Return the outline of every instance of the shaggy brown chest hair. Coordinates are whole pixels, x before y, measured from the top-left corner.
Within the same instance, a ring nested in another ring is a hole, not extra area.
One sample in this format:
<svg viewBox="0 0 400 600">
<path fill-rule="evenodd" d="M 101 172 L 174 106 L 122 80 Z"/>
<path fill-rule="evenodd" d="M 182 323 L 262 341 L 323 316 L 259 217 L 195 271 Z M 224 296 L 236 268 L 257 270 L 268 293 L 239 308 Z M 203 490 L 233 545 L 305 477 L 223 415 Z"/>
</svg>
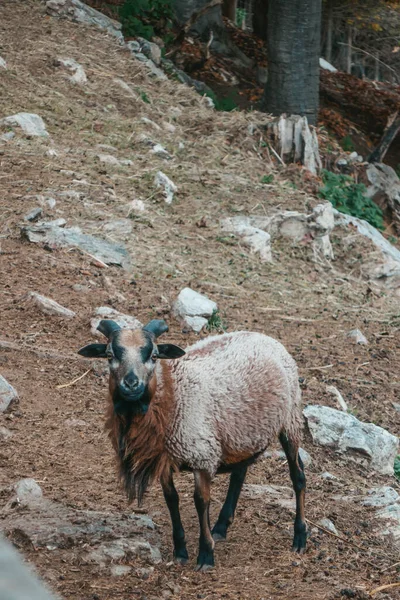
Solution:
<svg viewBox="0 0 400 600">
<path fill-rule="evenodd" d="M 166 432 L 173 414 L 174 404 L 174 398 L 172 381 L 168 363 L 162 362 L 162 389 L 158 389 L 156 375 L 154 375 L 149 385 L 151 399 L 148 410 L 145 414 L 135 415 L 120 415 L 115 413 L 112 399 L 113 391 L 113 381 L 110 376 L 109 397 L 106 424 L 106 429 L 116 452 L 119 465 L 120 475 L 125 487 L 130 502 L 137 498 L 139 506 L 148 487 L 155 478 L 166 482 L 172 470 L 176 470 L 176 465 L 166 449 Z"/>
</svg>

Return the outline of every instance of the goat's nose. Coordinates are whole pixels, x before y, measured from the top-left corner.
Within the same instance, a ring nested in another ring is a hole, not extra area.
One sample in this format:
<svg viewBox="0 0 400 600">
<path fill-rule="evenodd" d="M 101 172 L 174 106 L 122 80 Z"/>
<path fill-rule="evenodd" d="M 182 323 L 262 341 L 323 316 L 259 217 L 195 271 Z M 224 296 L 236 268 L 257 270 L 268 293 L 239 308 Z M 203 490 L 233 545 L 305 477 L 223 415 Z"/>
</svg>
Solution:
<svg viewBox="0 0 400 600">
<path fill-rule="evenodd" d="M 139 385 L 139 381 L 137 377 L 134 373 L 129 373 L 124 379 L 124 384 L 128 389 L 133 390 Z"/>
</svg>

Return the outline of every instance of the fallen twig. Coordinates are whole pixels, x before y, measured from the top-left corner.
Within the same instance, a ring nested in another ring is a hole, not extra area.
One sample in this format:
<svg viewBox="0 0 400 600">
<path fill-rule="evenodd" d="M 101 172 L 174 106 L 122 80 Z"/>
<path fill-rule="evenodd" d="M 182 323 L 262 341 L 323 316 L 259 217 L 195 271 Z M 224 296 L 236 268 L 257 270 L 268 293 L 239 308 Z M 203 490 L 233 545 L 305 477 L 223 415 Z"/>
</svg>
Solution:
<svg viewBox="0 0 400 600">
<path fill-rule="evenodd" d="M 372 596 L 379 592 L 384 590 L 389 589 L 396 587 L 400 587 L 400 582 L 395 582 L 397 583 L 387 584 L 383 585 L 376 588 L 370 592 L 371 597 Z"/>
<path fill-rule="evenodd" d="M 318 367 L 306 367 L 307 370 L 323 370 L 331 368 L 334 366 L 333 364 L 329 364 L 329 365 Z"/>
<path fill-rule="evenodd" d="M 87 371 L 78 377 L 71 381 L 67 383 L 59 385 L 56 386 L 56 389 L 60 389 L 72 386 L 73 385 L 80 380 L 86 376 L 91 370 L 92 369 L 88 369 Z"/>
</svg>

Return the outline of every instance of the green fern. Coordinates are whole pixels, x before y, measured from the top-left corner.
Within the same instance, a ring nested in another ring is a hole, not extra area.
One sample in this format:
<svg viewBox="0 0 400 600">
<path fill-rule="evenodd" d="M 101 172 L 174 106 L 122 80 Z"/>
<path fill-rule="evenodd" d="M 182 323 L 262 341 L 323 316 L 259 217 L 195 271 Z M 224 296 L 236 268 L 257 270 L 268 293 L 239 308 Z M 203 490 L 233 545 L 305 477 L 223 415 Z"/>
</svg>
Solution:
<svg viewBox="0 0 400 600">
<path fill-rule="evenodd" d="M 142 37 L 149 40 L 157 33 L 165 32 L 171 25 L 171 21 L 173 14 L 171 4 L 173 0 L 126 0 L 119 10 L 119 15 L 122 25 L 122 31 L 124 36 L 133 37 Z"/>
</svg>

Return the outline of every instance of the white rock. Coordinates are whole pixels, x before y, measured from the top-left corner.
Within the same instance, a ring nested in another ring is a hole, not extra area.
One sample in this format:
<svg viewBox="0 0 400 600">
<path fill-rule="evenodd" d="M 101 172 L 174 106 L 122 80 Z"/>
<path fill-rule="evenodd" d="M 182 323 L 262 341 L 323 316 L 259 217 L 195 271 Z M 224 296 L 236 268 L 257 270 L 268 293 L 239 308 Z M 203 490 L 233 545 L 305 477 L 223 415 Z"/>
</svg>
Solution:
<svg viewBox="0 0 400 600">
<path fill-rule="evenodd" d="M 112 576 L 118 577 L 123 576 L 128 574 L 132 571 L 132 567 L 128 565 L 120 565 L 116 564 L 111 566 L 110 571 Z"/>
<path fill-rule="evenodd" d="M 335 535 L 339 535 L 337 530 L 335 526 L 331 520 L 327 518 L 323 518 L 316 523 L 325 529 L 326 529 Z"/>
<path fill-rule="evenodd" d="M 11 131 L 8 132 L 0 136 L 0 139 L 3 141 L 7 142 L 12 140 L 15 136 L 15 132 Z"/>
<path fill-rule="evenodd" d="M 368 496 L 362 500 L 362 504 L 366 506 L 381 507 L 388 506 L 398 502 L 400 498 L 399 494 L 391 487 L 387 486 L 380 487 L 374 488 L 368 491 Z"/>
<path fill-rule="evenodd" d="M 189 328 L 194 331 L 194 332 L 199 333 L 203 330 L 203 328 L 207 326 L 208 322 L 207 318 L 201 317 L 197 317 L 185 316 L 182 323 L 183 326 Z"/>
<path fill-rule="evenodd" d="M 112 80 L 115 83 L 125 91 L 133 98 L 136 100 L 139 100 L 139 96 L 134 92 L 126 82 L 120 79 L 117 78 Z"/>
<path fill-rule="evenodd" d="M 120 166 L 120 162 L 118 158 L 109 154 L 98 154 L 97 157 L 101 163 L 112 165 L 115 166 Z"/>
<path fill-rule="evenodd" d="M 162 172 L 158 171 L 155 177 L 154 183 L 158 188 L 162 187 L 164 191 L 165 201 L 167 204 L 171 204 L 173 200 L 175 194 L 178 190 L 177 186 Z"/>
<path fill-rule="evenodd" d="M 1 57 L 0 58 L 0 68 L 5 69 L 7 69 L 7 64 L 5 60 Z"/>
<path fill-rule="evenodd" d="M 210 318 L 214 312 L 218 310 L 217 304 L 205 296 L 195 291 L 190 288 L 186 287 L 179 293 L 178 297 L 173 306 L 173 311 L 176 316 L 184 318 L 188 316 L 191 317 L 201 317 Z"/>
<path fill-rule="evenodd" d="M 321 474 L 321 478 L 328 481 L 333 481 L 338 479 L 336 476 L 326 471 Z"/>
<path fill-rule="evenodd" d="M 0 375 L 0 413 L 5 411 L 13 400 L 18 400 L 18 395 L 16 391 L 11 384 L 10 385 L 4 377 Z"/>
<path fill-rule="evenodd" d="M 146 206 L 144 202 L 142 200 L 138 199 L 134 199 L 128 204 L 129 212 L 130 213 L 138 213 L 140 214 L 146 212 Z"/>
<path fill-rule="evenodd" d="M 38 115 L 33 113 L 28 113 L 23 112 L 3 118 L 0 122 L 2 124 L 13 126 L 19 126 L 27 135 L 31 136 L 48 137 L 49 135 L 46 128 L 45 124 L 42 118 Z"/>
<path fill-rule="evenodd" d="M 221 221 L 222 230 L 239 235 L 242 239 L 244 245 L 250 248 L 251 252 L 259 254 L 262 261 L 268 262 L 272 262 L 271 243 L 271 238 L 270 234 L 263 230 L 248 224 L 248 217 L 236 217 L 226 218 Z"/>
<path fill-rule="evenodd" d="M 102 319 L 109 319 L 113 320 L 123 329 L 137 329 L 143 326 L 141 322 L 134 317 L 130 315 L 124 314 L 110 307 L 104 306 L 98 307 L 95 311 L 95 316 L 91 320 L 91 330 L 92 334 L 98 337 L 102 337 L 102 335 L 97 329 L 98 325 Z"/>
<path fill-rule="evenodd" d="M 307 451 L 302 448 L 299 448 L 299 455 L 303 463 L 304 467 L 308 467 L 311 466 L 312 462 L 312 459 L 310 455 Z"/>
<path fill-rule="evenodd" d="M 400 503 L 395 503 L 382 508 L 376 512 L 376 516 L 381 519 L 386 521 L 386 528 L 380 531 L 380 535 L 385 536 L 390 536 L 397 545 L 400 541 Z"/>
<path fill-rule="evenodd" d="M 304 409 L 303 413 L 307 421 L 310 432 L 314 442 L 323 446 L 327 446 L 341 453 L 346 453 L 350 459 L 382 474 L 393 475 L 393 469 L 394 461 L 398 451 L 398 438 L 382 428 L 370 423 L 362 423 L 352 415 L 324 406 L 309 405 Z"/>
<path fill-rule="evenodd" d="M 82 85 L 87 83 L 87 77 L 85 72 L 81 64 L 71 58 L 58 58 L 58 63 L 63 66 L 73 74 L 69 78 L 72 83 Z"/>
<path fill-rule="evenodd" d="M 68 318 L 72 318 L 76 316 L 76 313 L 71 310 L 64 307 L 53 300 L 35 292 L 29 292 L 28 296 L 34 303 L 43 313 L 52 315 L 56 315 Z"/>
<path fill-rule="evenodd" d="M 9 439 L 13 436 L 12 432 L 6 428 L 2 426 L 0 426 L 0 441 L 5 441 Z M 1 388 L 1 382 L 0 384 L 0 390 Z M 0 401 L 1 403 L 1 398 Z M 1 412 L 1 408 L 0 410 Z"/>
<path fill-rule="evenodd" d="M 337 69 L 327 61 L 323 58 L 319 58 L 319 64 L 322 69 L 327 70 L 331 72 L 337 72 Z"/>
<path fill-rule="evenodd" d="M 41 206 L 44 207 L 49 207 L 47 208 L 53 209 L 56 205 L 56 201 L 53 197 L 49 197 L 40 195 L 37 195 L 36 198 Z"/>
<path fill-rule="evenodd" d="M 55 149 L 51 148 L 50 147 L 47 151 L 46 149 L 46 155 L 52 158 L 54 157 L 58 157 L 58 153 Z"/>
<path fill-rule="evenodd" d="M 250 484 L 244 484 L 243 489 L 242 496 L 252 499 L 264 498 L 268 502 L 274 501 L 281 506 L 290 510 L 295 510 L 295 502 L 293 490 L 290 488 L 285 486 Z"/>
<path fill-rule="evenodd" d="M 171 156 L 167 150 L 161 145 L 156 143 L 150 151 L 151 152 L 154 154 L 163 158 L 169 159 L 172 157 Z"/>
<path fill-rule="evenodd" d="M 137 538 L 128 538 L 126 539 L 120 539 L 110 542 L 103 543 L 87 555 L 88 560 L 103 566 L 114 560 L 120 560 L 127 556 L 131 555 L 138 556 L 145 559 L 149 559 L 152 563 L 157 564 L 161 562 L 161 555 L 159 549 L 143 539 Z"/>
<path fill-rule="evenodd" d="M 355 329 L 350 331 L 346 334 L 346 337 L 350 339 L 353 343 L 361 345 L 365 345 L 369 344 L 367 339 L 362 332 L 358 329 Z"/>
<path fill-rule="evenodd" d="M 170 133 L 174 133 L 176 131 L 176 127 L 172 124 L 168 122 L 163 122 L 162 124 L 164 129 Z"/>
<path fill-rule="evenodd" d="M 90 25 L 106 31 L 111 35 L 117 38 L 123 44 L 123 36 L 121 32 L 121 23 L 116 21 L 94 9 L 79 0 L 48 0 L 46 3 L 46 8 L 48 13 L 53 16 L 64 16 L 76 21 Z"/>
<path fill-rule="evenodd" d="M 139 37 L 137 39 L 139 43 L 141 48 L 141 52 L 142 52 L 158 66 L 160 65 L 161 61 L 161 49 L 158 45 L 143 38 Z"/>
<path fill-rule="evenodd" d="M 146 117 L 142 117 L 141 120 L 141 122 L 150 126 L 155 130 L 157 131 L 161 131 L 161 127 L 156 123 L 150 119 Z"/>
<path fill-rule="evenodd" d="M 21 506 L 31 507 L 36 505 L 41 502 L 43 495 L 42 491 L 40 487 L 34 479 L 30 478 L 26 478 L 19 481 L 14 487 L 18 501 Z"/>
</svg>

